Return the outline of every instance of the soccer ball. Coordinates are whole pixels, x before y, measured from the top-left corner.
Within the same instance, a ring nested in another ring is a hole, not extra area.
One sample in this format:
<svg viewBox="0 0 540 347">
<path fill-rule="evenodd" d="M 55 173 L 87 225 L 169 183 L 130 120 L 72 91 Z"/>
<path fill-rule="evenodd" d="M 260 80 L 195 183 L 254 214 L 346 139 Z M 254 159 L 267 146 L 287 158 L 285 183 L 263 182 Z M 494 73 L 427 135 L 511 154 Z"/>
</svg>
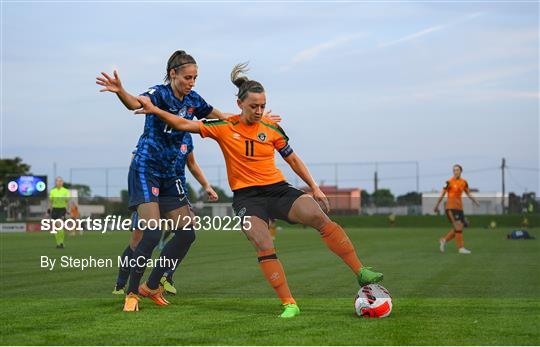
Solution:
<svg viewBox="0 0 540 347">
<path fill-rule="evenodd" d="M 369 284 L 360 288 L 355 298 L 355 313 L 359 316 L 365 318 L 383 318 L 389 316 L 392 310 L 392 299 L 387 289 L 378 284 Z"/>
</svg>

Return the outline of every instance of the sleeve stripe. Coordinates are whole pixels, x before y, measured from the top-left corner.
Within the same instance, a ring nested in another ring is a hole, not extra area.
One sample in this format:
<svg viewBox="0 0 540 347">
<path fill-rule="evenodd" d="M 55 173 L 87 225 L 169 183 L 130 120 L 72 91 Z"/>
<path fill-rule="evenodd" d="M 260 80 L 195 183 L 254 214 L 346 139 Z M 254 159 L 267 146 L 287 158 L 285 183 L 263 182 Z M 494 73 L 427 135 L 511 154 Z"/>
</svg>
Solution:
<svg viewBox="0 0 540 347">
<path fill-rule="evenodd" d="M 280 128 L 268 123 L 261 121 L 262 124 L 274 130 L 280 134 L 286 141 L 289 141 L 289 139 L 288 137 Z"/>
<path fill-rule="evenodd" d="M 209 126 L 224 125 L 228 124 L 228 122 L 220 120 L 215 120 L 211 119 L 213 120 L 203 120 L 201 121 L 204 126 Z"/>
</svg>

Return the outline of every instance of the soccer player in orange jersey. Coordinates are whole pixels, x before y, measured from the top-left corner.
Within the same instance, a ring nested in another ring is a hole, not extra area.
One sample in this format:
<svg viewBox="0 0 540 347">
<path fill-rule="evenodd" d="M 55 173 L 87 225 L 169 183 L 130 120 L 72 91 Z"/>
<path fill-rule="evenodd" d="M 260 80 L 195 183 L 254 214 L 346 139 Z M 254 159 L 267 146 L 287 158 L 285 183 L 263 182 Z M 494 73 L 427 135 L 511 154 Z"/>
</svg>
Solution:
<svg viewBox="0 0 540 347">
<path fill-rule="evenodd" d="M 231 73 L 232 82 L 238 87 L 237 103 L 242 112 L 223 121 L 192 121 L 173 115 L 154 106 L 148 97 L 137 98 L 143 106 L 136 114 L 155 114 L 172 127 L 177 129 L 199 134 L 203 137 L 209 137 L 217 141 L 225 158 L 229 184 L 234 194 L 233 207 L 237 215 L 244 218 L 243 230 L 256 249 L 261 270 L 283 304 L 284 309 L 280 317 L 289 318 L 299 315 L 300 311 L 289 289 L 284 270 L 277 256 L 269 229 L 269 220 L 274 218 L 310 226 L 318 230 L 323 240 L 331 251 L 341 258 L 355 274 L 360 285 L 381 281 L 384 275 L 363 266 L 357 256 L 354 246 L 343 229 L 325 214 L 329 209 L 328 200 L 315 182 L 304 163 L 289 145 L 289 139 L 281 127 L 264 116 L 266 101 L 265 90 L 261 84 L 242 75 L 246 70 L 246 64 L 238 64 Z M 313 196 L 291 186 L 273 161 L 276 149 L 294 171 L 312 190 Z"/>
<path fill-rule="evenodd" d="M 461 179 L 462 167 L 457 164 L 453 166 L 453 177 L 448 180 L 434 208 L 435 213 L 439 213 L 439 206 L 446 193 L 448 196 L 445 207 L 445 211 L 448 218 L 452 225 L 452 228 L 445 237 L 439 240 L 441 253 L 445 251 L 446 242 L 451 241 L 455 236 L 459 254 L 469 254 L 472 252 L 464 247 L 463 237 L 462 233 L 465 221 L 462 202 L 462 195 L 463 191 L 478 207 L 479 203 L 470 193 L 467 181 L 462 178 Z"/>
</svg>

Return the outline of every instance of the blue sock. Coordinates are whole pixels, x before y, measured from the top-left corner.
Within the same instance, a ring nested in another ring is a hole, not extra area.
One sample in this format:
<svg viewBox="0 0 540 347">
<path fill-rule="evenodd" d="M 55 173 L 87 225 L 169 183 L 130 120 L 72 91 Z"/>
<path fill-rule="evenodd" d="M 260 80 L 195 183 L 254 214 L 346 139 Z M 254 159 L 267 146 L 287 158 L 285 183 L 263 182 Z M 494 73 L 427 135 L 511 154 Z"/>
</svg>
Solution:
<svg viewBox="0 0 540 347">
<path fill-rule="evenodd" d="M 160 256 L 170 260 L 177 259 L 177 267 L 186 255 L 195 239 L 195 233 L 192 228 L 185 227 L 183 230 L 178 230 L 174 232 L 174 236 L 168 241 L 161 253 Z M 154 289 L 158 288 L 160 280 L 163 275 L 166 271 L 170 270 L 170 266 L 157 265 L 152 271 L 147 281 L 148 288 Z"/>
<path fill-rule="evenodd" d="M 118 274 L 116 282 L 116 286 L 121 288 L 125 287 L 126 284 L 130 274 L 131 269 L 128 265 L 125 267 L 119 267 Z M 134 251 L 131 249 L 130 245 L 128 245 L 121 255 L 122 261 L 122 263 L 127 264 L 129 264 L 129 261 L 132 259 Z"/>
<path fill-rule="evenodd" d="M 143 236 L 133 254 L 133 259 L 138 260 L 136 265 L 131 269 L 129 281 L 129 285 L 127 293 L 133 293 L 137 294 L 141 279 L 143 275 L 146 268 L 146 260 L 151 258 L 154 249 L 160 241 L 161 235 L 161 230 L 153 230 L 147 229 L 143 231 Z"/>
</svg>

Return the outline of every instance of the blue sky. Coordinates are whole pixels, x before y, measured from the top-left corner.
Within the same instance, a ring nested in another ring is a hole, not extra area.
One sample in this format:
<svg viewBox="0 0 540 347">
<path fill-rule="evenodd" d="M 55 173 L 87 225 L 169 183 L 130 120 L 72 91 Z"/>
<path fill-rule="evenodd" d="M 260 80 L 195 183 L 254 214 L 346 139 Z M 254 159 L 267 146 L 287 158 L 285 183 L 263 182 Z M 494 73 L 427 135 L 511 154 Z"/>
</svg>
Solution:
<svg viewBox="0 0 540 347">
<path fill-rule="evenodd" d="M 143 118 L 131 115 L 111 94 L 99 93 L 93 79 L 100 72 L 118 68 L 125 87 L 134 94 L 162 81 L 167 59 L 175 49 L 184 49 L 196 58 L 200 68 L 196 90 L 210 103 L 224 111 L 236 112 L 235 89 L 227 78 L 234 63 L 250 61 L 250 76 L 266 85 L 269 108 L 284 117 L 283 125 L 295 150 L 307 163 L 419 161 L 421 191 L 437 190 L 451 173 L 451 165 L 460 162 L 471 185 L 483 191 L 500 191 L 500 173 L 496 168 L 505 156 L 511 169 L 507 184 L 511 191 L 539 191 L 539 172 L 516 168 L 539 168 L 539 70 L 538 3 L 297 3 L 46 3 L 10 3 L 2 3 L 2 157 L 20 156 L 32 166 L 33 173 L 53 175 L 53 162 L 57 163 L 57 173 L 68 178 L 71 167 L 119 167 L 109 173 L 110 196 L 126 185 L 130 154 L 142 130 Z M 414 165 L 379 165 L 380 186 L 402 193 L 416 189 Z M 217 144 L 195 137 L 196 157 L 214 185 L 218 182 L 218 170 L 212 166 L 224 164 Z M 372 189 L 373 165 L 342 165 L 338 174 L 340 186 Z M 95 193 L 105 194 L 103 171 L 75 171 L 73 181 L 91 184 Z M 334 184 L 335 174 L 333 165 L 312 166 L 316 180 Z M 224 169 L 219 180 L 225 186 Z"/>
</svg>

